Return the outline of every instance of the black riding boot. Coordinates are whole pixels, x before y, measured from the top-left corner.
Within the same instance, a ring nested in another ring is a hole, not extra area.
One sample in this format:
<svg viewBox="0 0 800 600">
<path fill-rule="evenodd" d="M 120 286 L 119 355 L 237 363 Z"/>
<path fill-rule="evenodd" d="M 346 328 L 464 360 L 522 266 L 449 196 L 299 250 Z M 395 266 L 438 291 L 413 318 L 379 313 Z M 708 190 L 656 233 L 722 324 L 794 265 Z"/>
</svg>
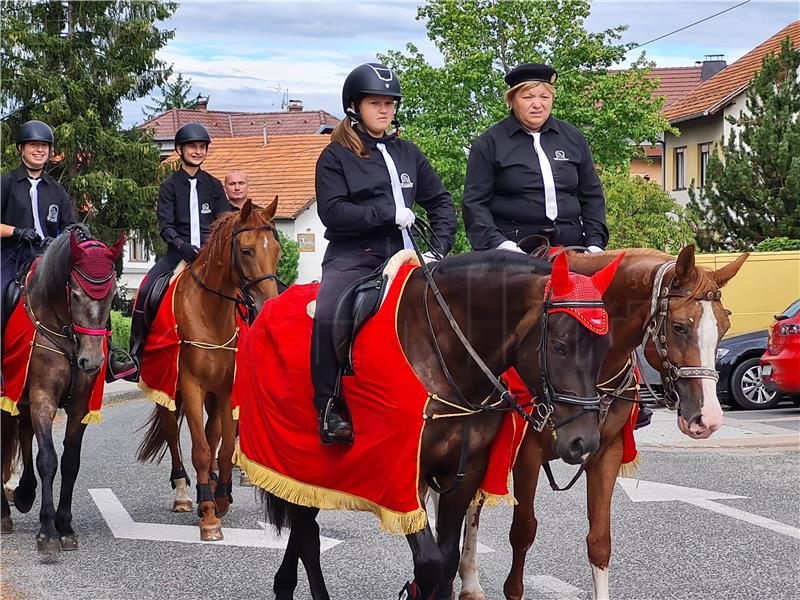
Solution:
<svg viewBox="0 0 800 600">
<path fill-rule="evenodd" d="M 124 376 L 124 379 L 133 382 L 138 382 L 139 378 L 139 368 L 141 364 L 141 360 L 148 331 L 145 320 L 143 311 L 138 309 L 134 308 L 131 324 L 129 355 L 136 368 L 135 372 L 129 375 Z"/>
<path fill-rule="evenodd" d="M 321 409 L 315 397 L 315 404 L 317 404 L 320 439 L 322 445 L 341 444 L 352 444 L 354 440 L 354 436 L 351 417 L 343 399 L 338 397 L 330 397 L 324 403 Z"/>
<path fill-rule="evenodd" d="M 650 425 L 653 414 L 652 410 L 644 404 L 639 404 L 639 410 L 634 428 L 636 430 Z"/>
</svg>

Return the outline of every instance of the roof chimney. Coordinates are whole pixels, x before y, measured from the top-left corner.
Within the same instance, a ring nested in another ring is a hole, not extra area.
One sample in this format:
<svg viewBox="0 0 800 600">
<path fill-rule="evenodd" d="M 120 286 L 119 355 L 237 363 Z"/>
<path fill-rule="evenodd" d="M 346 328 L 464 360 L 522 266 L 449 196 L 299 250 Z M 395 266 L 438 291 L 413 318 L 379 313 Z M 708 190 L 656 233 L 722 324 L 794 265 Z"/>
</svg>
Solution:
<svg viewBox="0 0 800 600">
<path fill-rule="evenodd" d="M 705 55 L 704 59 L 702 63 L 701 78 L 700 76 L 701 81 L 705 81 L 713 76 L 727 66 L 727 64 L 722 54 L 716 55 Z"/>
<path fill-rule="evenodd" d="M 197 98 L 195 100 L 194 104 L 193 109 L 201 111 L 208 111 L 208 106 L 209 96 L 203 97 L 198 94 Z"/>
<path fill-rule="evenodd" d="M 303 104 L 301 100 L 297 99 L 289 99 L 287 108 L 288 112 L 303 112 Z"/>
</svg>

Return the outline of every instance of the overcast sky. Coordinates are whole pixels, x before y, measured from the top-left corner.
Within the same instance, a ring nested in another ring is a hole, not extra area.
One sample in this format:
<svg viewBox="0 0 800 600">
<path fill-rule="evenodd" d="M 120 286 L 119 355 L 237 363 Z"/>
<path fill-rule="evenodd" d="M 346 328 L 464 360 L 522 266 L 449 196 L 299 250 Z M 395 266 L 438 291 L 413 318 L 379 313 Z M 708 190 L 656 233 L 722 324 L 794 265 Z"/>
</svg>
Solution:
<svg viewBox="0 0 800 600">
<path fill-rule="evenodd" d="M 441 58 L 426 36 L 425 23 L 416 20 L 417 2 L 272 2 L 232 2 L 184 0 L 164 28 L 175 29 L 175 37 L 158 55 L 192 80 L 194 91 L 210 97 L 210 110 L 279 111 L 284 96 L 301 99 L 307 110 L 323 109 L 341 117 L 340 88 L 347 73 L 358 64 L 376 60 L 376 54 L 392 49 L 401 50 L 411 41 L 423 51 L 430 62 L 437 64 Z M 648 58 L 660 66 L 691 66 L 707 54 L 723 54 L 729 64 L 800 16 L 800 3 L 796 0 L 752 0 L 745 5 L 644 47 Z M 642 43 L 739 4 L 742 0 L 727 1 L 679 0 L 662 1 L 646 0 L 595 0 L 586 27 L 593 32 L 621 25 L 629 26 L 622 41 Z M 141 122 L 145 99 L 122 106 L 126 125 Z M 641 53 L 641 49 L 628 54 L 631 61 Z"/>
</svg>

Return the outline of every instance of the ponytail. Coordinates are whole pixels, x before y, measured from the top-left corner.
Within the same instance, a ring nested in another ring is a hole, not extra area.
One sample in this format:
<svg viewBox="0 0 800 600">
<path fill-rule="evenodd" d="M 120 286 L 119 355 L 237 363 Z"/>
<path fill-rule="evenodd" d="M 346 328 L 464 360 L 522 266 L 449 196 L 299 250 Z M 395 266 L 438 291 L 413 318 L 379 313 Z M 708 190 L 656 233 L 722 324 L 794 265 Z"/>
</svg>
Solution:
<svg viewBox="0 0 800 600">
<path fill-rule="evenodd" d="M 331 141 L 338 143 L 358 156 L 362 158 L 369 158 L 369 154 L 364 144 L 354 130 L 349 117 L 345 116 L 335 128 L 331 135 Z"/>
</svg>

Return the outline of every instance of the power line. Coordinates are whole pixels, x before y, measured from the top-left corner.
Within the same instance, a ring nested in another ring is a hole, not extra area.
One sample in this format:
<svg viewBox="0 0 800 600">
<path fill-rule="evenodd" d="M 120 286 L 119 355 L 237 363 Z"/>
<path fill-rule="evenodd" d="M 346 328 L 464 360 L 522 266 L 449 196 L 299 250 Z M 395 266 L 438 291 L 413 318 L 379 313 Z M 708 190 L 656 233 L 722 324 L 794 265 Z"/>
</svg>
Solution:
<svg viewBox="0 0 800 600">
<path fill-rule="evenodd" d="M 752 0 L 743 0 L 745 1 L 697 21 L 665 34 L 633 47 L 627 52 L 635 50 L 653 42 L 660 40 L 679 32 L 687 29 L 704 22 L 749 3 Z"/>
</svg>

